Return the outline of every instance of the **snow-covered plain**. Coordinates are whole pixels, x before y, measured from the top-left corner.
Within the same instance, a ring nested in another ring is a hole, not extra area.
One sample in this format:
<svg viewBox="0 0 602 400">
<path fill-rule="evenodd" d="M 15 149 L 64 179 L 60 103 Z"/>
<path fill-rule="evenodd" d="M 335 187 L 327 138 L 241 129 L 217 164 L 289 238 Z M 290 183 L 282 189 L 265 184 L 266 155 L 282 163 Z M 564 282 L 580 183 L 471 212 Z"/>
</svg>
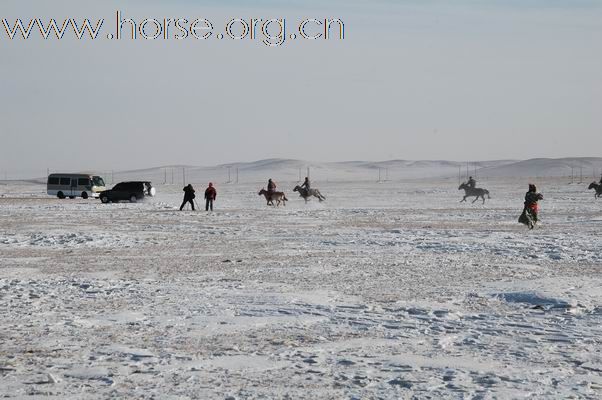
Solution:
<svg viewBox="0 0 602 400">
<path fill-rule="evenodd" d="M 602 275 L 602 200 L 595 201 L 586 184 L 568 185 L 566 179 L 545 178 L 537 182 L 546 199 L 541 204 L 541 225 L 531 232 L 517 222 L 527 182 L 499 178 L 478 183 L 492 192 L 487 203 L 461 203 L 456 179 L 374 183 L 324 182 L 314 181 L 328 201 L 305 203 L 291 190 L 295 182 L 279 182 L 290 200 L 286 207 L 270 208 L 257 194 L 260 184 L 219 185 L 215 213 L 180 211 L 181 185 L 158 186 L 158 196 L 142 203 L 101 204 L 98 200 L 61 200 L 45 197 L 43 185 L 10 184 L 0 186 L 0 397 L 209 399 L 278 398 L 452 398 L 600 398 L 602 394 Z M 203 185 L 193 182 L 200 194 Z"/>
</svg>

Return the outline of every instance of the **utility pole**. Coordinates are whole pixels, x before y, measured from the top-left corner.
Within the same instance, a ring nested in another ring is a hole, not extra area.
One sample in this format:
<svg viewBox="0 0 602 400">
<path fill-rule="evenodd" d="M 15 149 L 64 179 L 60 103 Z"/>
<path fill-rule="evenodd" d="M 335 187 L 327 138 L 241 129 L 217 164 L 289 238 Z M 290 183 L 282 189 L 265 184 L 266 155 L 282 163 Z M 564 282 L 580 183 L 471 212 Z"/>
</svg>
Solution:
<svg viewBox="0 0 602 400">
<path fill-rule="evenodd" d="M 307 167 L 307 176 L 309 179 L 310 175 L 310 167 Z"/>
<path fill-rule="evenodd" d="M 238 185 L 239 181 L 239 169 L 240 168 L 236 167 L 236 182 Z"/>
<path fill-rule="evenodd" d="M 164 168 L 164 186 L 167 182 L 167 170 L 168 169 Z"/>
<path fill-rule="evenodd" d="M 186 186 L 185 168 L 186 167 L 182 167 L 182 173 L 183 181 L 183 185 Z"/>
<path fill-rule="evenodd" d="M 171 183 L 173 186 L 174 182 L 174 168 L 171 168 Z"/>
<path fill-rule="evenodd" d="M 111 174 L 111 185 L 113 185 L 114 181 L 114 172 L 112 169 Z"/>
<path fill-rule="evenodd" d="M 575 183 L 574 182 L 574 168 L 575 167 L 571 166 L 571 184 Z"/>
<path fill-rule="evenodd" d="M 227 183 L 231 183 L 231 166 L 229 166 L 227 167 L 228 171 L 228 179 Z"/>
<path fill-rule="evenodd" d="M 579 182 L 580 184 L 583 183 L 583 168 L 581 165 L 580 170 L 580 180 Z"/>
<path fill-rule="evenodd" d="M 381 169 L 379 166 L 378 171 L 379 174 L 378 179 L 379 184 L 381 181 Z"/>
</svg>

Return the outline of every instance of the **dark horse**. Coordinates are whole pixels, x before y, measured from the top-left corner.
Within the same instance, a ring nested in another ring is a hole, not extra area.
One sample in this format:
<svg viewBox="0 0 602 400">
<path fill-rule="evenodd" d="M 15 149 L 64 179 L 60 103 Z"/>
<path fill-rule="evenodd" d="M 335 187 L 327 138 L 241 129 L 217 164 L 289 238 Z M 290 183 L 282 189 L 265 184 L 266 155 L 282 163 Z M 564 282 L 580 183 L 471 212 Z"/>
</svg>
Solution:
<svg viewBox="0 0 602 400">
<path fill-rule="evenodd" d="M 595 189 L 595 198 L 601 197 L 602 195 L 602 184 L 600 184 L 596 182 L 592 182 L 589 186 L 588 189 Z"/>
<path fill-rule="evenodd" d="M 304 199 L 306 203 L 312 196 L 318 198 L 320 202 L 321 202 L 326 199 L 320 192 L 318 189 L 309 189 L 303 188 L 298 185 L 292 190 L 299 193 Z"/>
<path fill-rule="evenodd" d="M 480 188 L 473 188 L 469 186 L 468 186 L 466 182 L 464 182 L 459 186 L 458 190 L 460 190 L 464 189 L 465 193 L 464 197 L 463 198 L 460 202 L 465 202 L 467 197 L 475 197 L 475 198 L 472 203 L 476 202 L 477 201 L 479 197 L 481 197 L 484 205 L 485 199 L 485 194 L 490 200 L 489 192 L 488 190 Z"/>
<path fill-rule="evenodd" d="M 283 192 L 273 192 L 271 193 L 264 189 L 261 189 L 258 194 L 258 195 L 262 195 L 266 198 L 267 204 L 267 205 L 278 206 L 282 203 L 284 207 L 287 204 L 284 202 L 288 201 L 288 200 Z M 274 204 L 274 199 L 276 202 L 276 204 Z"/>
</svg>

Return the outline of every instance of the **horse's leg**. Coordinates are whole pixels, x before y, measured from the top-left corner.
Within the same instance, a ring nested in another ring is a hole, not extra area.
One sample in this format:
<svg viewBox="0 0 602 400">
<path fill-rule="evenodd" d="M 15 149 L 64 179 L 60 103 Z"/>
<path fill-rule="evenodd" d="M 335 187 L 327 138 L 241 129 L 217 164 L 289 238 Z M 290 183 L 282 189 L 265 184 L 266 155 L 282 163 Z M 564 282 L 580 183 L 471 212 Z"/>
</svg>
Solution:
<svg viewBox="0 0 602 400">
<path fill-rule="evenodd" d="M 480 196 L 476 196 L 474 200 L 471 202 L 473 203 L 477 201 Z"/>
<path fill-rule="evenodd" d="M 459 202 L 465 202 L 467 197 L 468 196 L 464 196 L 464 198 Z"/>
<path fill-rule="evenodd" d="M 486 203 L 485 202 L 485 198 L 483 194 L 482 196 L 481 196 L 483 201 L 482 204 Z"/>
</svg>

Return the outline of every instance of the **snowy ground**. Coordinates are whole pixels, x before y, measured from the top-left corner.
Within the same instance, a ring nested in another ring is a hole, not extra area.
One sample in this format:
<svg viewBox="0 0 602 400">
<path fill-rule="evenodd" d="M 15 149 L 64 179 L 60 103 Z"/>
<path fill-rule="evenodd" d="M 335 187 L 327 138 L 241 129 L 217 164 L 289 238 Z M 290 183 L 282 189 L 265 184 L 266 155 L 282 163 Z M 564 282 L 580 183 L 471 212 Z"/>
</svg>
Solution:
<svg viewBox="0 0 602 400">
<path fill-rule="evenodd" d="M 541 203 L 541 225 L 531 232 L 517 223 L 527 182 L 496 180 L 482 183 L 493 193 L 486 205 L 461 203 L 456 181 L 361 183 L 328 183 L 315 181 L 328 201 L 304 203 L 285 183 L 290 201 L 286 208 L 269 208 L 257 194 L 260 184 L 219 185 L 215 213 L 176 211 L 182 195 L 181 186 L 159 186 L 157 198 L 141 203 L 102 204 L 97 200 L 59 200 L 43 196 L 43 186 L 9 184 L 0 188 L 0 397 L 89 398 L 225 399 L 230 398 L 435 398 L 601 398 L 602 394 L 602 290 L 602 239 L 602 200 L 595 201 L 584 185 L 566 185 L 566 179 L 537 182 L 546 199 Z"/>
</svg>

